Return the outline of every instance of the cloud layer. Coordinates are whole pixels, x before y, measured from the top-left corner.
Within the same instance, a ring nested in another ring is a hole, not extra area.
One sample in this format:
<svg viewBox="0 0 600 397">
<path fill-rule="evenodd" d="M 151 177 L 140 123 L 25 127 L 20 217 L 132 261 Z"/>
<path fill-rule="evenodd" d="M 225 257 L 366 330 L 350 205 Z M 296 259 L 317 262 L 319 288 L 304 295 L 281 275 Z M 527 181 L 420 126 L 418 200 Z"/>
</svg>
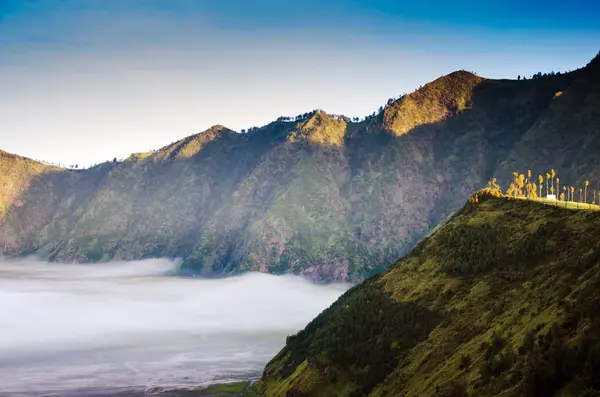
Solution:
<svg viewBox="0 0 600 397">
<path fill-rule="evenodd" d="M 12 391 L 38 387 L 46 391 L 57 387 L 134 386 L 153 384 L 179 384 L 185 377 L 193 385 L 224 374 L 249 373 L 260 371 L 268 359 L 282 347 L 286 335 L 295 333 L 335 300 L 349 286 L 345 285 L 318 286 L 295 276 L 281 277 L 255 273 L 224 279 L 186 279 L 164 276 L 178 264 L 167 260 L 156 260 L 98 265 L 61 265 L 22 260 L 0 262 L 0 347 L 0 378 L 12 380 L 0 386 Z"/>
</svg>

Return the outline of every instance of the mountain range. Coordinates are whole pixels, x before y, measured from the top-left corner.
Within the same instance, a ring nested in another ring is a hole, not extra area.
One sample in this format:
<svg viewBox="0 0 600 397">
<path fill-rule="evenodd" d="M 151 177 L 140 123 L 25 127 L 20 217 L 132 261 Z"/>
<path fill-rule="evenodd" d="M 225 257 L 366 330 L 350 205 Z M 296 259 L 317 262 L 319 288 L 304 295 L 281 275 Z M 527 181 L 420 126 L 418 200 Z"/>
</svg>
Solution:
<svg viewBox="0 0 600 397">
<path fill-rule="evenodd" d="M 585 67 L 568 73 L 539 75 L 527 80 L 492 80 L 462 70 L 442 77 L 413 92 L 391 100 L 376 113 L 360 121 L 316 111 L 292 118 L 283 118 L 241 134 L 219 125 L 152 152 L 134 154 L 122 161 L 111 161 L 83 170 L 59 168 L 0 151 L 0 249 L 4 256 L 36 255 L 54 262 L 99 262 L 117 258 L 127 260 L 155 257 L 182 258 L 182 272 L 207 276 L 221 276 L 251 270 L 274 273 L 294 273 L 319 281 L 343 280 L 359 281 L 386 269 L 461 207 L 465 198 L 495 176 L 505 189 L 515 170 L 531 169 L 536 176 L 554 168 L 564 182 L 578 186 L 588 179 L 592 190 L 600 188 L 600 57 L 596 57 Z"/>
</svg>

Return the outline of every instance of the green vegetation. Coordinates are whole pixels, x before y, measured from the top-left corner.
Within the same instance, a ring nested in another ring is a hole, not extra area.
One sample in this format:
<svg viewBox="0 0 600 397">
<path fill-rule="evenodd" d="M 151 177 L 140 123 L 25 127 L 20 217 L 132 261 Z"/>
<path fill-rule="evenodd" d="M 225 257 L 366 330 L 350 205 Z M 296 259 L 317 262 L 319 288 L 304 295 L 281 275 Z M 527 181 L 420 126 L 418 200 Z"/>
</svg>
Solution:
<svg viewBox="0 0 600 397">
<path fill-rule="evenodd" d="M 150 393 L 153 395 L 157 395 L 167 397 L 261 397 L 262 394 L 252 389 L 250 382 L 245 381 L 243 382 L 229 383 L 212 385 L 205 388 L 194 390 L 176 390 L 157 393 Z"/>
<path fill-rule="evenodd" d="M 236 383 L 230 383 L 210 386 L 200 391 L 197 395 L 199 397 L 225 396 L 246 397 L 258 397 L 261 395 L 256 392 L 251 390 L 249 382 L 238 382 Z"/>
<path fill-rule="evenodd" d="M 588 180 L 583 181 L 583 187 L 578 189 L 580 193 L 577 202 L 574 194 L 575 190 L 574 186 L 567 187 L 563 185 L 564 192 L 559 194 L 560 190 L 560 178 L 556 177 L 556 173 L 554 169 L 547 173 L 545 178 L 541 175 L 538 176 L 539 185 L 536 185 L 532 178 L 532 174 L 531 170 L 527 170 L 527 177 L 523 174 L 517 172 L 513 172 L 513 181 L 509 186 L 504 196 L 531 200 L 567 208 L 600 210 L 600 202 L 596 203 L 597 190 L 593 190 L 593 195 L 591 201 L 588 195 L 588 188 L 590 184 Z M 501 188 L 495 177 L 488 182 L 487 191 L 497 197 L 503 196 Z M 544 180 L 546 184 L 546 198 L 543 194 L 542 191 Z M 600 194 L 598 198 L 600 201 Z"/>
<path fill-rule="evenodd" d="M 577 196 L 597 200 L 600 177 L 600 113 L 600 57 L 584 68 L 572 72 L 528 80 L 489 80 L 461 70 L 433 81 L 414 92 L 391 99 L 378 112 L 359 120 L 317 110 L 237 133 L 219 125 L 155 151 L 134 154 L 122 161 L 112 160 L 87 169 L 62 169 L 0 152 L 0 252 L 5 255 L 35 254 L 53 261 L 86 262 L 157 257 L 182 258 L 184 271 L 208 275 L 224 275 L 249 270 L 301 274 L 312 279 L 358 281 L 382 271 L 461 207 L 466 197 L 495 175 L 507 175 L 530 164 L 533 173 L 517 183 L 536 183 L 536 176 L 554 167 L 561 178 L 570 183 L 567 201 L 578 201 Z M 547 188 L 567 194 L 566 184 L 550 178 Z M 510 180 L 499 180 L 495 183 L 508 187 Z"/>
<path fill-rule="evenodd" d="M 493 396 L 578 397 L 599 394 L 600 386 L 597 375 L 600 370 L 600 319 L 597 315 L 600 290 L 600 213 L 595 211 L 577 211 L 497 195 L 488 190 L 479 192 L 446 223 L 388 270 L 351 289 L 300 332 L 288 338 L 286 346 L 267 366 L 258 386 L 268 396 Z"/>
</svg>

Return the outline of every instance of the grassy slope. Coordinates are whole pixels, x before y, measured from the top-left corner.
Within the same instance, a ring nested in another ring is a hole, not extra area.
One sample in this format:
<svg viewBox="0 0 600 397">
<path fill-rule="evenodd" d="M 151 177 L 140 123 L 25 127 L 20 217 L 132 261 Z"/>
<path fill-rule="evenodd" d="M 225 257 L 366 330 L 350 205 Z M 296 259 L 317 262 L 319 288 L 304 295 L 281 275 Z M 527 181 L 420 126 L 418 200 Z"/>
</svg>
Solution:
<svg viewBox="0 0 600 397">
<path fill-rule="evenodd" d="M 600 360 L 600 321 L 597 316 L 600 286 L 600 212 L 570 210 L 528 201 L 486 197 L 476 204 L 469 203 L 446 224 L 387 271 L 353 288 L 296 335 L 288 338 L 286 346 L 267 366 L 259 387 L 269 396 L 361 396 L 366 395 L 383 396 L 580 396 L 586 389 L 600 386 L 597 376 Z"/>
<path fill-rule="evenodd" d="M 600 125 L 594 109 L 600 88 L 590 82 L 598 73 L 590 67 L 583 71 L 531 81 L 486 80 L 465 72 L 456 72 L 439 79 L 387 106 L 380 115 L 359 123 L 349 123 L 318 113 L 298 122 L 275 122 L 248 134 L 237 134 L 220 125 L 156 151 L 133 155 L 123 162 L 104 164 L 86 171 L 51 170 L 44 166 L 25 163 L 1 165 L 0 172 L 10 175 L 7 183 L 19 185 L 12 196 L 0 195 L 0 207 L 7 209 L 0 222 L 0 244 L 3 253 L 11 255 L 34 253 L 56 261 L 100 261 L 112 258 L 133 259 L 156 256 L 182 257 L 185 268 L 205 274 L 223 274 L 250 269 L 279 273 L 291 271 L 317 279 L 361 279 L 381 270 L 408 251 L 425 235 L 462 205 L 463 198 L 495 176 L 512 175 L 513 166 L 523 170 L 540 158 L 527 151 L 520 154 L 523 147 L 534 147 L 540 154 L 555 147 L 554 137 L 569 131 L 580 140 L 570 139 L 569 153 L 578 153 L 562 160 L 560 172 L 569 167 L 581 177 L 595 182 L 597 149 L 594 139 Z M 555 92 L 564 91 L 562 98 L 585 101 L 585 107 L 570 106 L 556 112 Z M 586 130 L 568 129 L 573 118 Z M 28 167 L 40 167 L 38 174 L 23 170 Z M 552 135 L 546 138 L 535 135 L 545 131 Z"/>
<path fill-rule="evenodd" d="M 56 167 L 44 165 L 30 159 L 8 153 L 0 150 L 0 216 L 5 215 L 12 205 L 20 206 L 19 198 L 30 186 L 35 177 L 42 174 L 62 171 Z"/>
</svg>

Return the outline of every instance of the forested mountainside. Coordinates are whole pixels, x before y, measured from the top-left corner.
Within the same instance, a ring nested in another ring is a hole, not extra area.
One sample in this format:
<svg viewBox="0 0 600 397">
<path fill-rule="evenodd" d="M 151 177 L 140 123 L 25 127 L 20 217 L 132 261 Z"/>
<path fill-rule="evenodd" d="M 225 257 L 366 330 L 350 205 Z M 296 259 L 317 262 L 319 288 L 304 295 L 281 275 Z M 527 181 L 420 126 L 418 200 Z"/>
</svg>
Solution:
<svg viewBox="0 0 600 397">
<path fill-rule="evenodd" d="M 544 76 L 527 80 L 489 80 L 461 70 L 442 77 L 389 103 L 378 113 L 358 122 L 317 111 L 292 119 L 284 118 L 241 135 L 220 125 L 153 152 L 134 154 L 124 161 L 107 162 L 86 170 L 59 169 L 0 151 L 0 247 L 6 256 L 34 254 L 53 261 L 97 262 L 114 258 L 181 257 L 183 270 L 205 275 L 224 275 L 247 270 L 280 273 L 290 272 L 317 280 L 359 280 L 385 269 L 461 206 L 465 198 L 495 175 L 504 188 L 514 169 L 532 169 L 535 174 L 554 168 L 566 180 L 600 180 L 600 58 L 596 58 L 585 67 L 569 73 Z"/>
<path fill-rule="evenodd" d="M 267 396 L 367 396 L 524 397 L 591 397 L 600 395 L 600 320 L 598 316 L 600 295 L 600 211 L 567 209 L 535 202 L 481 193 L 434 233 L 417 245 L 413 251 L 390 268 L 351 289 L 297 334 L 287 338 L 286 346 L 267 366 L 263 376 L 256 386 Z"/>
</svg>

